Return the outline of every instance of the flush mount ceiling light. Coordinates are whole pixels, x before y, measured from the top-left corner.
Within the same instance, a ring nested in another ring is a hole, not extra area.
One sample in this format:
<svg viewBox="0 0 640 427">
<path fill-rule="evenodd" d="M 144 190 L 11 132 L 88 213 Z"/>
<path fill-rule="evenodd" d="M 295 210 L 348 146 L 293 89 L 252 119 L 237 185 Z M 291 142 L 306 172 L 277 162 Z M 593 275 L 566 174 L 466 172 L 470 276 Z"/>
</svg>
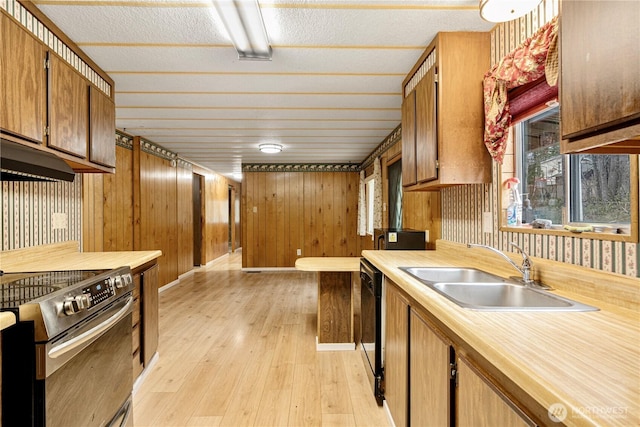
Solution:
<svg viewBox="0 0 640 427">
<path fill-rule="evenodd" d="M 490 22 L 504 22 L 516 19 L 528 13 L 540 4 L 542 0 L 480 0 L 479 4 L 481 17 Z"/>
<path fill-rule="evenodd" d="M 211 0 L 224 24 L 241 60 L 271 60 L 272 50 L 270 46 L 259 5 L 257 0 Z"/>
<path fill-rule="evenodd" d="M 275 154 L 273 153 L 278 153 L 282 151 L 282 145 L 270 143 L 266 143 L 264 144 L 260 144 L 259 147 L 260 151 L 264 153 Z"/>
</svg>

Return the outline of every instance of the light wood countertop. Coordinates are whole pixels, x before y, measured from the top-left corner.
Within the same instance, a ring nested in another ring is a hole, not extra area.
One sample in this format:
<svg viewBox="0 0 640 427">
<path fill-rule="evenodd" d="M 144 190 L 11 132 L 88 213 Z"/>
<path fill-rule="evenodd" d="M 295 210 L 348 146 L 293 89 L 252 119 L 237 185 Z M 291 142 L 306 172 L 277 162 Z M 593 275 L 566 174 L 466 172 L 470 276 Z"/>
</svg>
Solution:
<svg viewBox="0 0 640 427">
<path fill-rule="evenodd" d="M 80 270 L 109 269 L 127 266 L 134 269 L 161 256 L 162 252 L 158 250 L 142 251 L 94 252 L 78 252 L 78 242 L 66 242 L 58 244 L 46 245 L 9 251 L 0 252 L 0 269 L 6 273 L 13 272 L 32 272 L 62 270 Z"/>
<path fill-rule="evenodd" d="M 357 272 L 360 268 L 360 257 L 305 257 L 297 259 L 295 265 L 296 269 L 304 271 L 342 272 Z"/>
<path fill-rule="evenodd" d="M 596 312 L 503 312 L 475 311 L 462 308 L 427 287 L 398 268 L 413 266 L 473 266 L 474 250 L 460 245 L 453 251 L 362 251 L 364 256 L 458 337 L 508 378 L 544 409 L 558 403 L 566 405 L 569 414 L 563 422 L 567 425 L 640 425 L 640 316 L 638 312 L 564 290 L 555 293 L 601 308 Z M 636 278 L 628 278 L 629 284 L 639 286 Z M 626 283 L 626 278 L 615 279 Z M 494 258 L 496 264 L 503 263 Z M 584 269 L 588 273 L 593 270 Z"/>
<path fill-rule="evenodd" d="M 15 324 L 16 319 L 14 313 L 10 312 L 0 312 L 0 330 L 4 329 L 14 324 Z"/>
</svg>

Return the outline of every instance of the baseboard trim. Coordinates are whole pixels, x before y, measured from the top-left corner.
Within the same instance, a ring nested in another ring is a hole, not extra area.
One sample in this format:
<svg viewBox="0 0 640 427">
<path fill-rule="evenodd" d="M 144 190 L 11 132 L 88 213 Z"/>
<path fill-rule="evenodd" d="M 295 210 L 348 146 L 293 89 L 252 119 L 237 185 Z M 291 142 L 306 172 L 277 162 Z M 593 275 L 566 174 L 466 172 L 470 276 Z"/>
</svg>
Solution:
<svg viewBox="0 0 640 427">
<path fill-rule="evenodd" d="M 149 362 L 148 366 L 145 367 L 141 373 L 134 382 L 133 387 L 132 394 L 135 395 L 142 384 L 148 375 L 155 366 L 159 358 L 159 352 L 154 353 L 154 354 Z"/>
<path fill-rule="evenodd" d="M 354 342 L 346 343 L 318 343 L 318 338 L 316 335 L 316 351 L 351 351 L 356 350 L 356 346 Z"/>
</svg>

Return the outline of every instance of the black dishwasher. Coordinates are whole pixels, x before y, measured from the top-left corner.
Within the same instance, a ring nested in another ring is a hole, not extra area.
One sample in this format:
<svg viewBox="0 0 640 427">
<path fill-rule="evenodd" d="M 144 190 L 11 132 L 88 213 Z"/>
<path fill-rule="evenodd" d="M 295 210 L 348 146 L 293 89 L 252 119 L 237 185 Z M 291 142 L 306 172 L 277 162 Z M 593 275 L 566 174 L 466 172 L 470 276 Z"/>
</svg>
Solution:
<svg viewBox="0 0 640 427">
<path fill-rule="evenodd" d="M 378 269 L 365 259 L 361 257 L 360 268 L 361 292 L 361 337 L 360 344 L 361 352 L 373 390 L 378 405 L 382 405 L 384 398 L 384 377 L 382 359 L 382 274 Z"/>
</svg>

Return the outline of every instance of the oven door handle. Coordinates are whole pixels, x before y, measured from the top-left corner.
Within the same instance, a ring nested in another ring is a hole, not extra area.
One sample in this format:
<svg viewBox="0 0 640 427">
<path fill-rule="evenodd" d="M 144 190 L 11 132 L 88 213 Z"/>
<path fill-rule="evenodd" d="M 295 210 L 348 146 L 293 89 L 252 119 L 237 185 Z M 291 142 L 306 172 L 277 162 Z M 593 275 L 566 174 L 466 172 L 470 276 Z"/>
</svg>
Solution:
<svg viewBox="0 0 640 427">
<path fill-rule="evenodd" d="M 126 304 L 116 313 L 95 327 L 61 344 L 52 347 L 48 352 L 49 358 L 54 359 L 64 355 L 94 340 L 105 332 L 127 315 L 133 303 L 133 298 L 131 295 L 127 300 Z"/>
</svg>

